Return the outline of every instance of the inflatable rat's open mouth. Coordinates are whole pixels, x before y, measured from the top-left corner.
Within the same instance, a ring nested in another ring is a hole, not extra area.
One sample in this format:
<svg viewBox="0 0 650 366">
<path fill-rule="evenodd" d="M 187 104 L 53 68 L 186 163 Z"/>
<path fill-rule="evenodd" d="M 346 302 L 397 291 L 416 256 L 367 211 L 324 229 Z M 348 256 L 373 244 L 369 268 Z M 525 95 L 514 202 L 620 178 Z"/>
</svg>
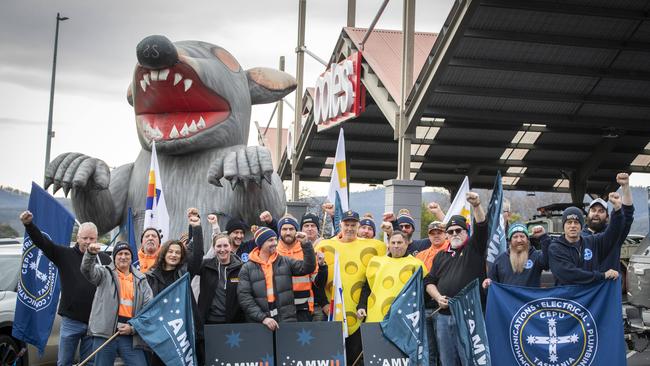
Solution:
<svg viewBox="0 0 650 366">
<path fill-rule="evenodd" d="M 177 62 L 174 66 L 160 70 L 151 70 L 140 66 L 136 68 L 134 79 L 134 106 L 138 127 L 147 139 L 156 141 L 188 138 L 224 121 L 230 114 L 230 107 L 226 100 L 204 85 L 194 70 L 190 66 Z"/>
</svg>

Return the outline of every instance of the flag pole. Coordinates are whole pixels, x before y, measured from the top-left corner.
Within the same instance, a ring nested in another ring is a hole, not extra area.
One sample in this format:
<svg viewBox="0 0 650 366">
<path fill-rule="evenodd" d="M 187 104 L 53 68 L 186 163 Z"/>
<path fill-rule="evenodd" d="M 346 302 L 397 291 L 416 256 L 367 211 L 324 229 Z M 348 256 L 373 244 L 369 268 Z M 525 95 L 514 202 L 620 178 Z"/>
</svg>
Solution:
<svg viewBox="0 0 650 366">
<path fill-rule="evenodd" d="M 112 335 L 109 339 L 102 344 L 90 355 L 85 359 L 75 366 L 83 366 L 89 362 L 98 352 L 116 338 L 116 337 L 121 333 L 117 332 L 116 333 Z"/>
<path fill-rule="evenodd" d="M 323 238 L 324 238 L 324 231 L 327 215 L 327 213 L 325 209 L 322 209 L 323 213 L 323 216 L 320 228 L 320 237 Z"/>
</svg>

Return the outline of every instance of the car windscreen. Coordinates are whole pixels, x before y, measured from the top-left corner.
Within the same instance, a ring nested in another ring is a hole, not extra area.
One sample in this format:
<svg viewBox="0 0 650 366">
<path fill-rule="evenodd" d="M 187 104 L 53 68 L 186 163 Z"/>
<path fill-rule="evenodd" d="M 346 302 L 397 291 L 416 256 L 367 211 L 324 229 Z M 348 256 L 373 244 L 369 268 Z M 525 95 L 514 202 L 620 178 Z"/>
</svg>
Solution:
<svg viewBox="0 0 650 366">
<path fill-rule="evenodd" d="M 15 291 L 17 286 L 19 275 L 21 260 L 20 255 L 2 255 L 0 258 L 0 291 Z"/>
</svg>

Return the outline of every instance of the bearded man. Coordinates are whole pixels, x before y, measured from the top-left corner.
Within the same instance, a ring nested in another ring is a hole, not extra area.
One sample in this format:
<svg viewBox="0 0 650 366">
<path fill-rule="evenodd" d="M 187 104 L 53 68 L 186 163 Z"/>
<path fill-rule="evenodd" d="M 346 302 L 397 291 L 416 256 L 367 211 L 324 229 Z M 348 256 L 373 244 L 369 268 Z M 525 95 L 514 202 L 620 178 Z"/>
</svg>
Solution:
<svg viewBox="0 0 650 366">
<path fill-rule="evenodd" d="M 535 226 L 532 230 L 532 237 L 539 239 L 542 249 L 537 251 L 530 243 L 527 227 L 522 224 L 518 223 L 512 225 L 508 232 L 509 247 L 507 251 L 498 255 L 488 274 L 488 278 L 483 282 L 483 288 L 487 288 L 493 281 L 499 283 L 530 287 L 540 287 L 541 274 L 543 270 L 548 270 L 548 249 L 551 239 L 545 232 L 543 226 Z"/>
</svg>

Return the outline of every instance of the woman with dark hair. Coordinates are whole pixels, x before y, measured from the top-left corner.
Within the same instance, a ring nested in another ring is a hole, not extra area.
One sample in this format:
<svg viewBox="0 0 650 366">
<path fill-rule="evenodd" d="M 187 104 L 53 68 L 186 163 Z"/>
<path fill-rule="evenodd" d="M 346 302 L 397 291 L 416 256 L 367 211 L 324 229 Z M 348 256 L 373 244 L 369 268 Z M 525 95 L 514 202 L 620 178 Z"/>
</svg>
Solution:
<svg viewBox="0 0 650 366">
<path fill-rule="evenodd" d="M 187 272 L 192 276 L 198 273 L 201 265 L 203 253 L 203 237 L 199 214 L 197 208 L 190 208 L 187 212 L 189 226 L 192 233 L 192 239 L 187 250 L 183 242 L 176 240 L 170 240 L 164 243 L 161 247 L 158 256 L 154 265 L 146 275 L 147 280 L 153 292 L 153 296 L 157 295 Z M 150 361 L 150 366 L 165 365 L 153 352 Z M 196 313 L 196 307 L 193 303 L 194 312 Z M 195 320 L 195 328 L 197 323 Z"/>
</svg>

